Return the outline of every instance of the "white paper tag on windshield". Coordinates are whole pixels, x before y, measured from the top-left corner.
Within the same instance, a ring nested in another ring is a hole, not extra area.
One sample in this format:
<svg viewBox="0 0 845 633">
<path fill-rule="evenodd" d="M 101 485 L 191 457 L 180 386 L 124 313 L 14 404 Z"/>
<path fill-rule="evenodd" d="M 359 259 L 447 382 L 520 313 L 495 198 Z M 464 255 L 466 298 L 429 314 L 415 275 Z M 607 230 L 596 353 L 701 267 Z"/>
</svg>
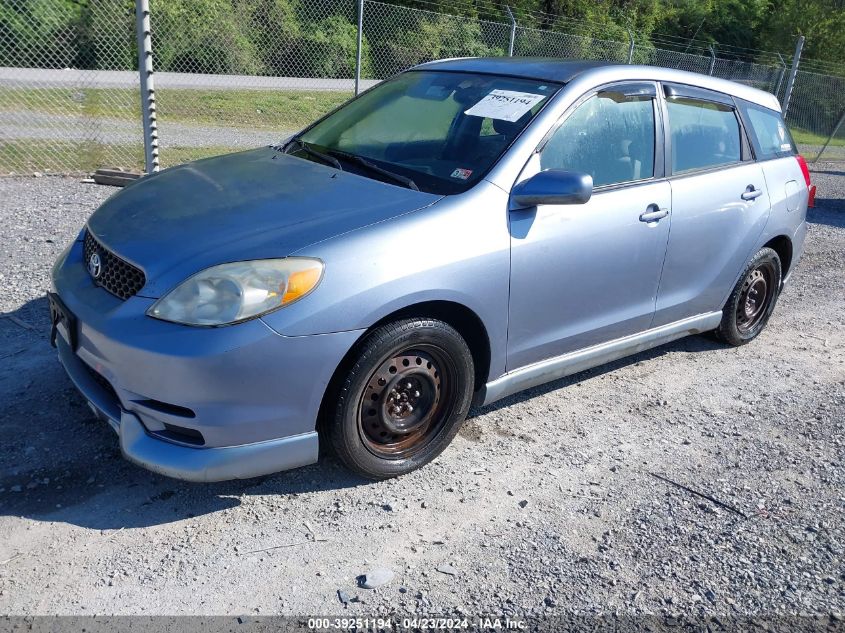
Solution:
<svg viewBox="0 0 845 633">
<path fill-rule="evenodd" d="M 480 101 L 464 112 L 466 115 L 484 117 L 512 122 L 517 121 L 536 104 L 544 99 L 546 95 L 504 90 L 493 90 Z"/>
</svg>

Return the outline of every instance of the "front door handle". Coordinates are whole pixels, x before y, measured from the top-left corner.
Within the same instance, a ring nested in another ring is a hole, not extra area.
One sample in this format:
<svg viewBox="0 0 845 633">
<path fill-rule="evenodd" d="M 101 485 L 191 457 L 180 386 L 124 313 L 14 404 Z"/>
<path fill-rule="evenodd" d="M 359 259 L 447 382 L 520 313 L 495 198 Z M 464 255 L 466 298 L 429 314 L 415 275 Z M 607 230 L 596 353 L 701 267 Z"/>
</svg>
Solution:
<svg viewBox="0 0 845 633">
<path fill-rule="evenodd" d="M 649 205 L 648 210 L 639 216 L 640 221 L 649 223 L 651 222 L 655 222 L 669 215 L 669 210 L 660 208 L 656 205 Z"/>
<path fill-rule="evenodd" d="M 746 190 L 741 196 L 742 199 L 746 201 L 752 201 L 762 195 L 762 190 L 755 189 L 754 185 L 749 185 Z"/>
</svg>

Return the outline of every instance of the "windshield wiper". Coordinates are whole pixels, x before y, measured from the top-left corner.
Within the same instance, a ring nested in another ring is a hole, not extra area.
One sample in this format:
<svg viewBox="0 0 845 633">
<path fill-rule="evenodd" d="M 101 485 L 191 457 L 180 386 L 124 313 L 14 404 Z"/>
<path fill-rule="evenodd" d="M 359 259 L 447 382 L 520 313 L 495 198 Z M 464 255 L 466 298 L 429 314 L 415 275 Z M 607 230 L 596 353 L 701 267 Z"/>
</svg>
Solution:
<svg viewBox="0 0 845 633">
<path fill-rule="evenodd" d="M 316 150 L 312 148 L 298 137 L 293 137 L 285 147 L 284 153 L 290 153 L 290 148 L 295 147 L 295 151 L 301 151 L 323 162 L 332 166 L 341 171 L 343 171 L 341 164 L 335 157 Z"/>
<path fill-rule="evenodd" d="M 404 185 L 413 190 L 419 191 L 417 184 L 410 178 L 383 168 L 375 164 L 363 157 L 357 155 L 336 150 L 328 150 L 332 156 L 336 156 L 355 163 L 364 167 L 375 173 L 382 175 L 394 181 Z"/>
</svg>

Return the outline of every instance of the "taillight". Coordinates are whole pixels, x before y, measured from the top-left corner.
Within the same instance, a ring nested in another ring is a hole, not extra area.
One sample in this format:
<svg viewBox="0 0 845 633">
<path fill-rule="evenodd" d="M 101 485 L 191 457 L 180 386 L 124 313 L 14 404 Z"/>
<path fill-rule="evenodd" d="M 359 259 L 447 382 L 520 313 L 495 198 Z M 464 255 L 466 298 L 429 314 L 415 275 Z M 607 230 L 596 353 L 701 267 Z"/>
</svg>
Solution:
<svg viewBox="0 0 845 633">
<path fill-rule="evenodd" d="M 796 157 L 802 171 L 805 181 L 807 187 L 809 188 L 811 185 L 811 179 L 809 169 L 804 157 L 799 154 Z"/>
<path fill-rule="evenodd" d="M 816 187 L 812 184 L 809 169 L 804 157 L 799 154 L 795 156 L 802 171 L 809 194 L 808 203 L 808 207 L 814 207 L 814 202 L 816 191 Z"/>
</svg>

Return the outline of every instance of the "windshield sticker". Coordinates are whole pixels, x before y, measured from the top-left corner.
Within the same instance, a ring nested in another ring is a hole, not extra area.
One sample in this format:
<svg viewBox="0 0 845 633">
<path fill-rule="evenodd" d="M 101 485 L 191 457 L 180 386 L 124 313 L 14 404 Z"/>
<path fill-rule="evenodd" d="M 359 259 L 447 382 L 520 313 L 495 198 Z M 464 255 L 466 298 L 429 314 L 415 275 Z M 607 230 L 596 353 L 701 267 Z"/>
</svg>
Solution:
<svg viewBox="0 0 845 633">
<path fill-rule="evenodd" d="M 472 173 L 472 169 L 460 168 L 456 168 L 451 174 L 451 178 L 457 178 L 462 180 L 466 180 L 470 177 Z"/>
<path fill-rule="evenodd" d="M 516 122 L 535 105 L 544 99 L 546 95 L 504 90 L 493 90 L 480 101 L 464 112 L 465 115 L 484 117 L 511 122 Z"/>
</svg>

